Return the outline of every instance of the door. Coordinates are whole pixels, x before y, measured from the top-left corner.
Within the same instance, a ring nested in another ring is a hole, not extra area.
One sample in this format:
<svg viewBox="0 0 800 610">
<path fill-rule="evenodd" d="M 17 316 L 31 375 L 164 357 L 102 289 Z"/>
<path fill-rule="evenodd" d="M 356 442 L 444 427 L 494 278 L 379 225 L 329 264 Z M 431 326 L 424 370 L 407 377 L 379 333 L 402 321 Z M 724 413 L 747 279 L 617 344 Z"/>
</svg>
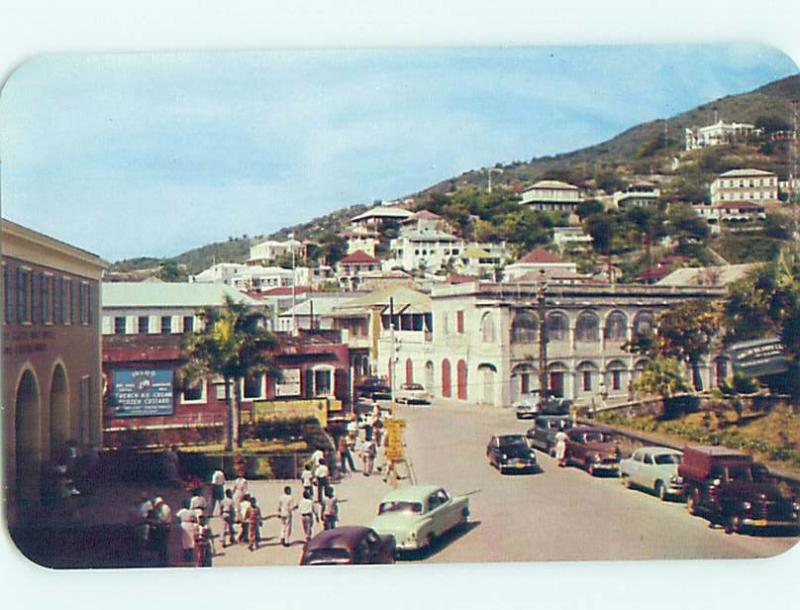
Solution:
<svg viewBox="0 0 800 610">
<path fill-rule="evenodd" d="M 549 383 L 550 389 L 556 397 L 560 398 L 564 397 L 564 372 L 551 372 L 549 375 Z"/>
</svg>

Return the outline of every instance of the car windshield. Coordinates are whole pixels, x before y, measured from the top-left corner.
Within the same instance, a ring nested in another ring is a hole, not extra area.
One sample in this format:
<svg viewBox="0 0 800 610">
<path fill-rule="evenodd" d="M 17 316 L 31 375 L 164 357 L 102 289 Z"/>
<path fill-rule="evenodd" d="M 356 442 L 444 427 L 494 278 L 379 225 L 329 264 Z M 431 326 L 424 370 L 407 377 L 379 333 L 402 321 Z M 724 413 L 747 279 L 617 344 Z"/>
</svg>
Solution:
<svg viewBox="0 0 800 610">
<path fill-rule="evenodd" d="M 662 454 L 654 456 L 654 460 L 655 464 L 659 465 L 680 464 L 682 460 L 682 456 L 678 454 Z"/>
<path fill-rule="evenodd" d="M 328 565 L 349 563 L 350 559 L 350 553 L 345 549 L 335 548 L 329 549 L 320 549 L 311 551 L 306 555 L 305 562 L 308 565 Z"/>
<path fill-rule="evenodd" d="M 511 436 L 505 436 L 499 437 L 499 443 L 501 447 L 505 448 L 512 447 L 523 446 L 527 447 L 527 443 L 525 439 L 522 435 L 515 435 Z"/>
<path fill-rule="evenodd" d="M 729 480 L 736 481 L 753 481 L 753 474 L 751 468 L 748 466 L 738 466 L 736 467 L 730 467 L 728 472 L 728 476 Z"/>
<path fill-rule="evenodd" d="M 416 391 L 423 390 L 423 386 L 419 384 L 405 384 L 404 389 L 408 390 L 412 390 Z"/>
<path fill-rule="evenodd" d="M 392 501 L 390 502 L 384 502 L 380 505 L 378 514 L 380 515 L 388 513 L 422 513 L 422 504 L 418 502 L 398 501 Z"/>
</svg>

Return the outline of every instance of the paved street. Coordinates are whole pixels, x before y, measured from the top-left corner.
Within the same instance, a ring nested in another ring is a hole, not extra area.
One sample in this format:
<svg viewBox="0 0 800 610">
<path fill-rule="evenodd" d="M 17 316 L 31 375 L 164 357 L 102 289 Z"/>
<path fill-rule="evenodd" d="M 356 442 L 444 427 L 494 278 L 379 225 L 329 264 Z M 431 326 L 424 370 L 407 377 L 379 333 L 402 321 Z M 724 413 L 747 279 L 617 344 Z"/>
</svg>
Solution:
<svg viewBox="0 0 800 610">
<path fill-rule="evenodd" d="M 400 407 L 400 415 L 408 420 L 407 447 L 419 482 L 441 484 L 454 494 L 470 493 L 472 520 L 469 530 L 444 538 L 432 555 L 418 560 L 425 562 L 565 561 L 576 560 L 767 557 L 781 553 L 797 542 L 797 538 L 730 535 L 710 527 L 705 519 L 689 516 L 682 502 L 662 502 L 645 492 L 626 490 L 616 478 L 593 478 L 577 468 L 558 469 L 554 459 L 537 452 L 543 472 L 531 475 L 501 475 L 486 462 L 485 447 L 492 433 L 523 432 L 532 424 L 516 420 L 511 410 L 490 410 L 461 406 L 439 405 L 432 407 Z M 297 564 L 302 549 L 300 520 L 295 521 L 294 545 L 287 550 L 278 545 L 279 522 L 273 518 L 263 526 L 264 546 L 252 553 L 243 545 L 219 551 L 214 565 L 240 565 Z M 375 476 L 367 478 L 357 474 L 336 487 L 341 503 L 342 524 L 368 524 L 388 486 Z M 297 482 L 257 481 L 251 484 L 265 514 L 273 511 L 282 486 L 288 483 L 298 492 Z M 219 519 L 214 519 L 214 530 L 220 532 Z"/>
</svg>

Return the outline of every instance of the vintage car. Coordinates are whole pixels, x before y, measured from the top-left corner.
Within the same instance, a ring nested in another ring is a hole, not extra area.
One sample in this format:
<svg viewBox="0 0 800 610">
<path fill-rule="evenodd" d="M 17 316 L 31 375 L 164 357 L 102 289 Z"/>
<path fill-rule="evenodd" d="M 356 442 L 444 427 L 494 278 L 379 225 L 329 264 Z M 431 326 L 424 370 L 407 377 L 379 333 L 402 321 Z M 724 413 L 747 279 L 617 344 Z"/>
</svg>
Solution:
<svg viewBox="0 0 800 610">
<path fill-rule="evenodd" d="M 674 449 L 653 446 L 640 448 L 634 451 L 630 458 L 620 460 L 620 474 L 623 483 L 627 488 L 638 487 L 651 490 L 663 501 L 670 497 L 683 496 L 683 480 L 678 474 L 678 467 L 682 459 L 682 452 Z"/>
<path fill-rule="evenodd" d="M 538 416 L 533 426 L 527 431 L 526 435 L 530 442 L 531 446 L 552 456 L 555 450 L 555 435 L 560 430 L 570 430 L 573 426 L 571 419 L 565 416 L 548 416 Z"/>
<path fill-rule="evenodd" d="M 495 435 L 491 437 L 486 451 L 490 464 L 498 468 L 501 474 L 511 472 L 531 472 L 539 470 L 534 451 L 529 447 L 526 437 L 520 434 L 513 434 L 509 435 Z"/>
<path fill-rule="evenodd" d="M 400 387 L 395 393 L 395 401 L 399 403 L 410 404 L 430 404 L 430 396 L 422 385 L 417 383 L 407 383 L 400 386 Z"/>
<path fill-rule="evenodd" d="M 358 398 L 365 398 L 375 400 L 389 400 L 391 397 L 391 389 L 387 381 L 380 377 L 368 377 L 354 389 Z"/>
<path fill-rule="evenodd" d="M 566 442 L 566 464 L 576 465 L 586 469 L 589 474 L 593 476 L 602 473 L 618 474 L 620 455 L 619 448 L 615 441 L 615 437 L 611 431 L 601 428 L 590 426 L 579 426 L 567 431 L 568 438 Z"/>
<path fill-rule="evenodd" d="M 374 518 L 370 525 L 379 535 L 393 535 L 399 551 L 429 550 L 436 539 L 452 529 L 466 525 L 469 515 L 468 497 L 452 497 L 441 487 L 427 485 L 416 485 L 397 489 L 387 494 L 379 505 L 378 516 Z"/>
<path fill-rule="evenodd" d="M 359 526 L 345 526 L 323 531 L 313 537 L 305 547 L 299 565 L 331 565 L 354 564 L 389 564 L 395 562 L 395 538 L 390 535 L 380 535 L 370 528 Z"/>
<path fill-rule="evenodd" d="M 683 460 L 677 472 L 683 477 L 688 512 L 693 515 L 703 514 L 713 522 L 723 524 L 727 533 L 761 530 L 772 528 L 792 529 L 796 533 L 800 528 L 800 506 L 797 499 L 784 494 L 764 466 L 755 462 L 750 455 L 718 446 L 690 446 L 683 449 Z"/>
<path fill-rule="evenodd" d="M 538 390 L 533 390 L 522 397 L 512 405 L 514 409 L 517 419 L 531 419 L 541 415 L 564 415 L 568 414 L 572 401 L 555 396 L 549 390 L 543 397 Z"/>
</svg>

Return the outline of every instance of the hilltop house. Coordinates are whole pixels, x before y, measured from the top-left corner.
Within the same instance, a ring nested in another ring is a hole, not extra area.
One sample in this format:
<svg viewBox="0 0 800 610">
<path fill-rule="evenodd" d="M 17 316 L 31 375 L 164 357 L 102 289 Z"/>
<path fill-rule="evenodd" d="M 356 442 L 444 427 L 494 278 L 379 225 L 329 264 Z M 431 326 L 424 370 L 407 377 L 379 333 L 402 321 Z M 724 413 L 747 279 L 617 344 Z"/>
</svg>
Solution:
<svg viewBox="0 0 800 610">
<path fill-rule="evenodd" d="M 626 209 L 632 207 L 649 207 L 657 204 L 660 196 L 660 191 L 654 183 L 643 181 L 631 184 L 625 191 L 618 191 L 613 194 L 613 202 L 615 207 L 619 209 Z"/>
<path fill-rule="evenodd" d="M 295 239 L 289 239 L 285 241 L 267 240 L 250 247 L 250 255 L 248 260 L 248 264 L 253 265 L 265 265 L 271 263 L 279 256 L 290 254 L 294 251 L 296 256 L 301 257 L 305 257 L 305 244 Z"/>
<path fill-rule="evenodd" d="M 576 280 L 581 276 L 577 276 L 577 265 L 573 262 L 565 261 L 555 254 L 541 248 L 535 248 L 515 263 L 508 265 L 505 269 L 505 280 L 509 282 L 520 281 L 524 278 L 534 280 L 542 276 L 546 276 L 552 280 Z"/>
<path fill-rule="evenodd" d="M 685 150 L 689 151 L 711 146 L 732 143 L 746 138 L 756 130 L 755 126 L 751 124 L 734 122 L 726 123 L 721 120 L 717 120 L 714 124 L 702 127 L 685 128 Z"/>
<path fill-rule="evenodd" d="M 233 263 L 218 263 L 190 278 L 190 282 L 197 283 L 221 283 L 243 291 L 261 291 L 270 289 L 275 287 L 290 286 L 292 282 L 293 270 L 274 266 L 270 267 L 263 267 L 259 265 L 248 265 Z"/>
<path fill-rule="evenodd" d="M 542 180 L 524 190 L 519 205 L 529 206 L 534 210 L 546 212 L 550 211 L 567 212 L 575 212 L 578 205 L 582 200 L 580 189 L 576 186 L 558 180 Z"/>
<path fill-rule="evenodd" d="M 346 290 L 353 291 L 358 289 L 363 275 L 381 270 L 381 260 L 362 251 L 357 251 L 346 256 L 340 260 L 337 266 L 337 277 L 340 287 Z"/>
<path fill-rule="evenodd" d="M 710 187 L 711 205 L 716 206 L 728 202 L 750 202 L 765 205 L 778 204 L 778 180 L 777 175 L 771 172 L 757 169 L 748 168 L 731 170 L 719 175 L 712 183 Z"/>
<path fill-rule="evenodd" d="M 377 230 L 388 222 L 401 222 L 412 216 L 412 212 L 400 207 L 380 205 L 372 208 L 363 213 L 352 218 L 350 222 L 353 226 L 360 226 L 367 229 Z"/>
</svg>

